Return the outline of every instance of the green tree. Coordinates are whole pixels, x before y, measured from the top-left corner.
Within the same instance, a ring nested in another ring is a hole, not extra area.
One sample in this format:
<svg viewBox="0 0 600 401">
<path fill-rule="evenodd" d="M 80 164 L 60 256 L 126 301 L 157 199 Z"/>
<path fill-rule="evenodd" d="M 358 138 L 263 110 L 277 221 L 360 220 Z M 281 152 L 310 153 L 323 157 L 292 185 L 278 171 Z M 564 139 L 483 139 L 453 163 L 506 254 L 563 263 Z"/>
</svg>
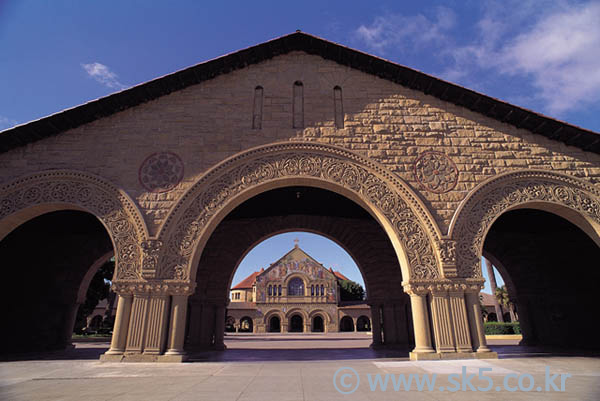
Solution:
<svg viewBox="0 0 600 401">
<path fill-rule="evenodd" d="M 340 297 L 341 301 L 349 301 L 364 300 L 365 293 L 364 289 L 360 284 L 350 280 L 340 280 Z"/>
<path fill-rule="evenodd" d="M 77 314 L 74 332 L 80 332 L 86 325 L 86 318 L 93 312 L 100 300 L 107 298 L 110 290 L 110 281 L 112 278 L 114 270 L 114 260 L 111 259 L 99 268 L 99 269 L 90 282 L 84 303 L 80 305 Z"/>
<path fill-rule="evenodd" d="M 516 316 L 514 310 L 514 303 L 508 292 L 508 291 L 505 285 L 497 288 L 495 294 L 496 298 L 500 304 L 509 310 L 511 316 L 511 320 L 514 321 L 516 320 Z"/>
<path fill-rule="evenodd" d="M 483 302 L 483 296 L 481 293 L 479 296 L 480 310 L 481 308 L 482 317 L 485 321 L 487 319 L 488 313 L 488 312 Z"/>
</svg>

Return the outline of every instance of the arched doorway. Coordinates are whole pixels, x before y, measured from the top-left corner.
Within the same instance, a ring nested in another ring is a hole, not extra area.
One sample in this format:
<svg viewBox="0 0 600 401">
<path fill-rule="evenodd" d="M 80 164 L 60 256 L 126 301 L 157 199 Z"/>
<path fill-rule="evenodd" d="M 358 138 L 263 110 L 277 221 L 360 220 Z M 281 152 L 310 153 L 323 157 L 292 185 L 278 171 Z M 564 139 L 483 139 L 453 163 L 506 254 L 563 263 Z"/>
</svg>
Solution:
<svg viewBox="0 0 600 401">
<path fill-rule="evenodd" d="M 251 317 L 245 316 L 240 319 L 240 326 L 239 331 L 248 333 L 249 332 L 253 332 L 253 321 Z"/>
<path fill-rule="evenodd" d="M 272 316 L 269 320 L 268 332 L 274 333 L 277 332 L 281 332 L 281 322 L 279 317 L 277 316 Z"/>
<path fill-rule="evenodd" d="M 207 242 L 198 264 L 197 281 L 196 293 L 191 298 L 190 320 L 210 319 L 202 305 L 204 301 L 200 294 L 207 299 L 216 299 L 220 296 L 227 297 L 229 289 L 234 285 L 233 277 L 237 267 L 248 252 L 263 241 L 281 233 L 303 231 L 321 235 L 333 241 L 349 254 L 360 270 L 368 296 L 382 299 L 392 293 L 397 295 L 389 304 L 399 304 L 388 312 L 399 323 L 386 336 L 383 344 L 381 324 L 373 333 L 373 340 L 381 345 L 401 345 L 409 347 L 414 343 L 410 307 L 404 307 L 410 303 L 408 295 L 397 289 L 403 288 L 401 269 L 394 247 L 386 233 L 373 217 L 353 201 L 337 193 L 321 188 L 301 186 L 291 186 L 266 191 L 254 196 L 233 209 L 217 226 Z M 190 323 L 190 329 L 187 334 L 187 344 L 190 349 L 208 347 L 212 337 L 202 338 L 201 324 Z M 311 298 L 310 284 L 307 291 L 306 284 L 298 281 L 296 285 L 287 281 L 283 287 L 282 295 L 273 300 L 284 299 L 297 293 Z M 371 308 L 380 316 L 384 315 L 382 305 L 374 304 Z M 270 331 L 267 320 L 262 328 L 256 327 L 257 332 Z M 324 301 L 335 300 L 332 292 L 324 294 Z M 361 246 L 365 236 L 369 237 L 370 247 Z M 267 271 L 269 262 L 252 268 L 262 267 Z M 225 266 L 229 269 L 213 270 L 214 266 Z M 284 325 L 287 332 L 290 328 L 288 320 Z M 389 276 L 382 275 L 381 271 L 389 271 Z M 268 291 L 264 294 L 266 302 L 269 296 Z M 236 239 L 235 243 L 231 241 L 233 235 Z M 289 247 L 294 246 L 290 238 Z M 257 292 L 256 297 L 262 296 Z"/>
<path fill-rule="evenodd" d="M 349 316 L 344 316 L 340 321 L 340 331 L 345 332 L 353 332 L 354 330 L 354 324 L 353 319 Z"/>
<path fill-rule="evenodd" d="M 312 331 L 315 332 L 324 332 L 324 322 L 323 318 L 319 315 L 318 315 L 314 317 L 312 323 Z"/>
<path fill-rule="evenodd" d="M 370 331 L 371 329 L 370 320 L 367 316 L 361 315 L 357 320 L 356 330 L 359 331 Z"/>
<path fill-rule="evenodd" d="M 11 283 L 12 291 L 5 291 L 0 295 L 1 303 L 11 306 L 5 310 L 3 319 L 10 322 L 12 329 L 5 332 L 6 340 L 2 342 L 0 353 L 60 349 L 70 343 L 78 310 L 86 300 L 87 287 L 97 270 L 112 256 L 113 246 L 105 226 L 93 215 L 86 212 L 71 210 L 61 210 L 42 214 L 25 222 L 13 230 L 0 241 L 0 259 L 4 266 L 16 266 L 20 268 L 8 268 L 3 270 L 3 280 Z M 16 293 L 24 294 L 21 302 L 15 302 L 14 297 Z M 93 322 L 100 326 L 103 317 L 97 316 Z M 81 324 L 85 327 L 85 319 Z"/>
<path fill-rule="evenodd" d="M 290 317 L 288 332 L 303 332 L 304 330 L 303 320 L 302 316 L 298 314 L 295 314 Z"/>
<path fill-rule="evenodd" d="M 600 261 L 600 247 L 579 227 L 557 214 L 535 208 L 522 208 L 503 213 L 491 226 L 484 243 L 484 252 L 498 269 L 506 284 L 509 298 L 518 314 L 520 327 L 523 338 L 522 343 L 528 345 L 546 345 L 570 347 L 597 347 L 597 342 L 594 338 L 594 328 L 582 305 L 594 305 L 594 284 L 600 280 L 600 272 L 596 269 L 589 269 L 590 261 Z M 492 312 L 488 317 L 488 321 L 497 321 L 497 316 Z M 561 212 L 561 207 L 555 206 L 556 211 Z M 511 321 L 508 314 L 505 321 Z"/>
</svg>

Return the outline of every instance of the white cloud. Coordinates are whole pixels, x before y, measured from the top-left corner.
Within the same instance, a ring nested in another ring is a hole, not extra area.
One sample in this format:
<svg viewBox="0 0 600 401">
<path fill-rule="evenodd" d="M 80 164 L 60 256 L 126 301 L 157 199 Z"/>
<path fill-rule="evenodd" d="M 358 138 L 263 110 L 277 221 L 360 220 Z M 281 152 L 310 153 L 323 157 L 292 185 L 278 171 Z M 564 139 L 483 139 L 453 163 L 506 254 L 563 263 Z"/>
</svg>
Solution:
<svg viewBox="0 0 600 401">
<path fill-rule="evenodd" d="M 478 37 L 470 44 L 448 50 L 455 62 L 442 75 L 447 79 L 456 81 L 471 76 L 479 69 L 493 70 L 510 78 L 524 78 L 530 81 L 536 92 L 517 96 L 527 103 L 539 101 L 546 112 L 555 115 L 560 115 L 600 100 L 600 24 L 600 4 L 592 3 L 573 5 L 562 2 L 535 6 L 534 2 L 526 2 L 521 9 L 515 4 L 505 4 L 504 9 L 490 7 L 478 23 Z M 506 12 L 505 9 L 520 9 L 516 16 Z"/>
<path fill-rule="evenodd" d="M 436 17 L 429 19 L 421 15 L 410 17 L 399 15 L 379 17 L 369 26 L 362 25 L 354 32 L 370 49 L 382 53 L 396 45 L 429 54 L 436 54 L 443 69 L 440 75 L 444 78 L 486 92 L 486 73 L 495 75 L 492 80 L 502 79 L 530 83 L 530 92 L 510 95 L 510 101 L 525 102 L 525 107 L 541 107 L 545 112 L 559 116 L 600 101 L 600 6 L 599 2 L 576 3 L 566 0 L 483 0 L 475 29 L 471 36 L 454 37 L 452 28 L 459 24 L 455 12 L 445 8 L 439 8 Z"/>
<path fill-rule="evenodd" d="M 539 97 L 544 101 L 549 112 L 559 114 L 578 107 L 583 103 L 600 100 L 600 4 L 588 4 L 581 7 L 555 13 L 541 20 L 531 29 L 517 36 L 499 50 L 499 70 L 509 75 L 528 74 L 532 77 L 534 86 L 539 90 Z"/>
<path fill-rule="evenodd" d="M 421 14 L 413 16 L 406 16 L 399 14 L 393 14 L 376 17 L 373 23 L 368 26 L 362 25 L 355 31 L 355 35 L 367 45 L 371 49 L 383 54 L 389 48 L 394 47 L 395 50 L 405 50 L 410 47 L 416 47 L 423 43 L 436 42 L 443 42 L 446 36 L 445 31 L 450 29 L 455 25 L 456 17 L 453 11 L 444 7 L 438 7 L 436 10 L 435 20 L 431 20 Z"/>
<path fill-rule="evenodd" d="M 0 115 L 0 130 L 4 130 L 12 127 L 16 125 L 17 125 L 17 121 Z"/>
<path fill-rule="evenodd" d="M 110 88 L 119 89 L 124 89 L 126 86 L 119 82 L 117 74 L 111 71 L 107 66 L 97 62 L 87 64 L 81 64 L 82 68 L 86 71 L 89 76 L 93 78 L 98 82 Z"/>
</svg>

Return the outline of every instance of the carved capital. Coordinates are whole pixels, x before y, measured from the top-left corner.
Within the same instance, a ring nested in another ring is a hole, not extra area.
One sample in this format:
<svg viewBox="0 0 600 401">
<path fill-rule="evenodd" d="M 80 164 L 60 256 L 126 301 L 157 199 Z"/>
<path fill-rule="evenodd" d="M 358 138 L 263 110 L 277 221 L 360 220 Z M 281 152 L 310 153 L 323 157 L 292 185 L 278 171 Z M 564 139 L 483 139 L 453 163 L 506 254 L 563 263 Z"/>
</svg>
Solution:
<svg viewBox="0 0 600 401">
<path fill-rule="evenodd" d="M 160 240 L 155 240 L 152 239 L 141 242 L 141 247 L 143 252 L 142 273 L 142 277 L 147 279 L 151 279 L 155 277 L 156 272 L 158 264 L 161 248 L 164 243 Z"/>
</svg>

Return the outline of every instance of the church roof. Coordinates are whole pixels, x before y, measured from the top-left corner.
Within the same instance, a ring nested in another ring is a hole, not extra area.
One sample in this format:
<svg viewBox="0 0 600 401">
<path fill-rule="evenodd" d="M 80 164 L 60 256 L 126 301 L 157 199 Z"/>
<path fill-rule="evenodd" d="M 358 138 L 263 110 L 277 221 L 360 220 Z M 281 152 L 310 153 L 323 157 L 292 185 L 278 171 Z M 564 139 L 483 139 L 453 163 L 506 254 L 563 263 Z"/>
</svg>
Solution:
<svg viewBox="0 0 600 401">
<path fill-rule="evenodd" d="M 252 289 L 253 286 L 256 278 L 261 272 L 257 271 L 258 272 L 254 272 L 244 279 L 242 281 L 232 288 L 232 290 L 248 289 Z"/>
<path fill-rule="evenodd" d="M 506 123 L 591 152 L 600 153 L 600 134 L 537 113 L 488 96 L 401 65 L 298 31 L 287 35 L 201 63 L 63 111 L 0 132 L 0 152 L 4 152 L 65 131 L 157 98 L 226 73 L 294 51 L 303 51 L 402 85 Z"/>
<path fill-rule="evenodd" d="M 261 270 L 260 274 L 266 273 L 280 264 L 289 261 L 301 261 L 307 259 L 311 261 L 315 264 L 322 267 L 324 271 L 335 275 L 333 272 L 327 269 L 321 264 L 299 247 L 296 242 L 294 247 L 288 252 L 275 262 L 270 265 L 263 273 Z"/>
<path fill-rule="evenodd" d="M 340 272 L 338 271 L 334 271 L 331 267 L 330 270 L 338 279 L 349 281 L 351 279 L 349 279 Z"/>
</svg>

